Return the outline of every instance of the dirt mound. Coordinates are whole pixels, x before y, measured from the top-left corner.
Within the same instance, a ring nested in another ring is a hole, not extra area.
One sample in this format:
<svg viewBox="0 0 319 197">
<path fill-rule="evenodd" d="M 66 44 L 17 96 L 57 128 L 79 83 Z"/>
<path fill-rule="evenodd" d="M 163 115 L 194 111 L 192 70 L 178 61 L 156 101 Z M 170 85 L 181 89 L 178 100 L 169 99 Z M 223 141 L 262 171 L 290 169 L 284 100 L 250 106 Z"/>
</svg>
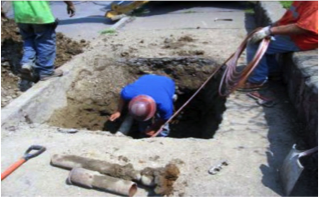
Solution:
<svg viewBox="0 0 319 197">
<path fill-rule="evenodd" d="M 83 39 L 80 42 L 74 41 L 70 38 L 67 37 L 61 33 L 57 33 L 57 42 L 56 40 L 57 46 L 57 52 L 55 64 L 56 67 L 60 67 L 61 66 L 68 61 L 74 56 L 83 52 L 83 48 L 88 46 L 90 44 Z"/>
<path fill-rule="evenodd" d="M 2 48 L 1 53 L 1 65 L 2 69 L 1 76 L 1 97 L 2 95 L 1 104 L 2 107 L 6 105 L 21 94 L 17 86 L 19 79 L 17 76 L 20 67 L 19 63 L 23 53 L 23 42 L 20 35 L 19 30 L 14 20 L 8 19 L 10 20 L 2 20 L 1 29 L 1 44 Z M 83 52 L 83 48 L 88 46 L 90 44 L 84 40 L 77 42 L 65 36 L 61 33 L 57 33 L 57 52 L 55 64 L 56 67 L 59 67 L 69 60 L 74 56 Z"/>
<path fill-rule="evenodd" d="M 182 47 L 188 43 L 190 42 L 194 42 L 196 40 L 190 35 L 188 35 L 182 36 L 176 40 L 172 35 L 169 37 L 164 39 L 163 43 L 164 43 L 163 49 L 178 49 Z"/>
<path fill-rule="evenodd" d="M 183 42 L 193 42 L 196 40 L 189 35 L 187 35 L 180 37 L 178 40 L 178 41 Z"/>
<path fill-rule="evenodd" d="M 180 174 L 180 171 L 178 167 L 174 164 L 168 164 L 163 168 L 155 168 L 157 169 L 146 167 L 148 168 L 143 169 L 141 172 L 142 177 L 145 176 L 149 178 L 147 179 L 154 180 L 154 183 L 156 186 L 154 190 L 157 195 L 170 196 L 173 192 L 173 187 L 174 183 L 178 178 Z"/>
<path fill-rule="evenodd" d="M 17 75 L 17 71 L 15 65 L 19 65 L 18 64 L 22 56 L 22 47 L 23 43 L 20 35 L 19 34 L 19 30 L 17 26 L 13 20 L 2 20 L 1 37 L 1 47 L 2 45 L 1 54 L 1 97 L 1 107 L 6 105 L 21 94 L 17 86 L 19 79 L 16 75 Z"/>
<path fill-rule="evenodd" d="M 3 62 L 1 65 L 1 107 L 5 106 L 6 105 L 12 100 L 17 97 L 21 95 L 21 90 L 20 92 L 17 86 L 17 85 L 19 78 L 11 72 L 9 63 L 7 62 Z"/>
</svg>

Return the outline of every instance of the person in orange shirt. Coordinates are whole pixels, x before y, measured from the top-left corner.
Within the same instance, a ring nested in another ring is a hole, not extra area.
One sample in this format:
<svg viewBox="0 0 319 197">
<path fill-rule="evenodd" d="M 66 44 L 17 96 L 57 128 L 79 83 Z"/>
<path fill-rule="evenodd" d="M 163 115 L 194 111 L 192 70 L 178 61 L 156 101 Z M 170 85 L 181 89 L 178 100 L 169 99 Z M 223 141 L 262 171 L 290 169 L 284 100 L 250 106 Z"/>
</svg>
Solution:
<svg viewBox="0 0 319 197">
<path fill-rule="evenodd" d="M 242 91 L 254 91 L 266 87 L 268 75 L 279 72 L 279 66 L 276 60 L 276 54 L 280 53 L 293 52 L 316 49 L 318 46 L 318 1 L 294 1 L 291 6 L 286 12 L 280 20 L 269 26 L 265 27 L 253 34 L 247 48 L 247 62 L 250 62 L 253 58 L 258 47 L 258 42 L 259 42 L 266 37 L 272 36 L 272 39 L 268 48 L 264 56 L 261 60 L 256 68 L 250 76 L 244 86 L 238 89 Z"/>
</svg>

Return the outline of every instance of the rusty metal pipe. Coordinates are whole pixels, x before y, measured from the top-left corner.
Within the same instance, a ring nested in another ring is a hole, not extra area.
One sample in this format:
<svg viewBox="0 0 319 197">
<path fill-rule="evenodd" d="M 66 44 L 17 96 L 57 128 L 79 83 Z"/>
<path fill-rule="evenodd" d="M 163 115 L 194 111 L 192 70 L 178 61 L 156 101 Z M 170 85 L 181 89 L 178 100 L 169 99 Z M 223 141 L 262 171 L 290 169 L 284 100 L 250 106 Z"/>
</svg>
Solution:
<svg viewBox="0 0 319 197">
<path fill-rule="evenodd" d="M 85 169 L 83 168 L 73 168 L 70 173 L 68 178 L 68 182 L 75 185 L 78 185 L 92 189 L 93 188 L 109 191 L 118 194 L 129 196 L 131 197 L 134 196 L 137 191 L 137 186 L 134 182 L 116 178 L 109 176 L 98 173 L 100 172 Z"/>
<path fill-rule="evenodd" d="M 88 158 L 78 156 L 74 155 L 58 155 L 56 154 L 52 156 L 51 160 L 51 164 L 54 166 L 60 167 L 71 170 L 72 169 L 78 167 L 83 168 L 94 171 L 97 171 L 103 174 L 122 179 L 140 181 L 141 177 L 141 176 L 140 172 L 134 169 L 132 165 L 128 164 L 123 166 L 118 164 L 113 164 L 105 161 Z"/>
</svg>

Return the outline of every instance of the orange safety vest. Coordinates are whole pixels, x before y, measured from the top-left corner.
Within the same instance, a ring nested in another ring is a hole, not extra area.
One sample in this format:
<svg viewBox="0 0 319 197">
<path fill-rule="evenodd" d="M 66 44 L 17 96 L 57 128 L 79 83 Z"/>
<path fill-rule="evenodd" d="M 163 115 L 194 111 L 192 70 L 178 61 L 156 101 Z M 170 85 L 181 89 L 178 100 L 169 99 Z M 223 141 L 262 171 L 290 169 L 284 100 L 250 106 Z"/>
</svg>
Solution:
<svg viewBox="0 0 319 197">
<path fill-rule="evenodd" d="M 292 24 L 294 23 L 299 27 L 308 31 L 308 33 L 307 34 L 295 35 L 290 35 L 291 38 L 294 43 L 302 50 L 309 50 L 313 49 L 318 48 L 318 1 L 294 1 L 290 8 L 278 22 L 278 25 L 283 25 Z"/>
</svg>

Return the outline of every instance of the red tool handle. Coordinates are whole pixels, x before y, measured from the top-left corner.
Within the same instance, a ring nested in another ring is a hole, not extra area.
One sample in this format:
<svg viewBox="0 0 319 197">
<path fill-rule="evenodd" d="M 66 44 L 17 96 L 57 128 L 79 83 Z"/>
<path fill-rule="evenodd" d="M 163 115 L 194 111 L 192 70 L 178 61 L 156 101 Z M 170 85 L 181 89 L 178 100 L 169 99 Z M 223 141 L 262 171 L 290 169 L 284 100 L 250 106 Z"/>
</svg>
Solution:
<svg viewBox="0 0 319 197">
<path fill-rule="evenodd" d="M 26 161 L 24 158 L 19 159 L 17 162 L 16 162 L 13 164 L 1 174 L 1 181 L 4 179 L 14 171 Z"/>
<path fill-rule="evenodd" d="M 14 171 L 25 162 L 30 159 L 39 155 L 45 151 L 46 149 L 45 147 L 37 145 L 31 145 L 26 151 L 23 157 L 13 164 L 1 174 L 1 182 L 4 179 Z M 36 152 L 31 152 L 34 151 Z"/>
</svg>

